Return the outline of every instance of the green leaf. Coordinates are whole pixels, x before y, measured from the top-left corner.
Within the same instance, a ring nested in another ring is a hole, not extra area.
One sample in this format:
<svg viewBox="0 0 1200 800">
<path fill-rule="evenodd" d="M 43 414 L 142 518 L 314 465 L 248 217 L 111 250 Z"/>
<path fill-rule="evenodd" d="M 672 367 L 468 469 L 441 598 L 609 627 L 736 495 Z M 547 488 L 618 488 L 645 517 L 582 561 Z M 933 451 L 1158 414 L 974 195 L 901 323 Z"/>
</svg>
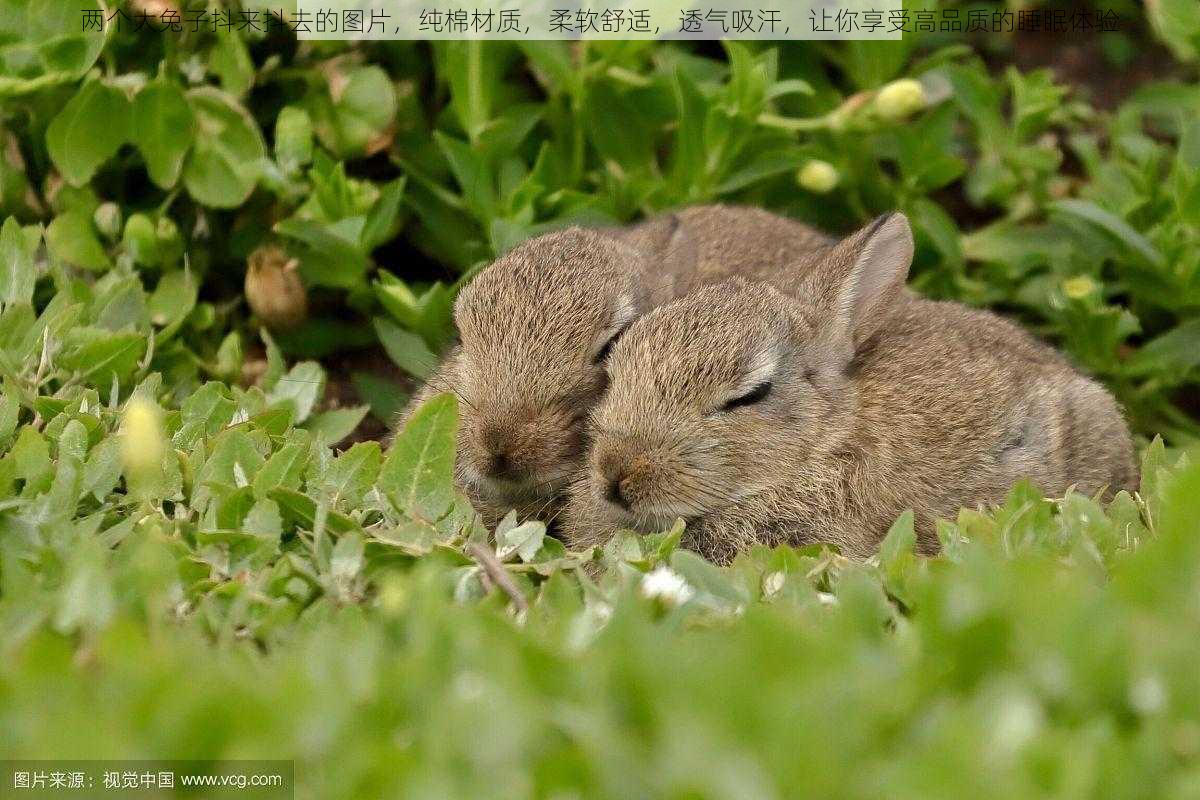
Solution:
<svg viewBox="0 0 1200 800">
<path fill-rule="evenodd" d="M 905 510 L 892 525 L 880 546 L 880 563 L 886 569 L 904 555 L 912 553 L 916 539 L 914 524 L 914 513 L 910 510 Z"/>
<path fill-rule="evenodd" d="M 371 413 L 378 419 L 388 425 L 392 424 L 403 407 L 407 404 L 408 396 L 397 382 L 365 372 L 356 372 L 351 375 L 352 382 L 359 397 L 369 403 Z"/>
<path fill-rule="evenodd" d="M 305 361 L 295 365 L 277 383 L 268 395 L 268 402 L 273 405 L 288 404 L 294 409 L 295 414 L 294 419 L 297 424 L 307 420 L 318 400 L 323 396 L 326 377 L 324 369 L 315 361 Z"/>
<path fill-rule="evenodd" d="M 363 566 L 364 541 L 361 535 L 355 531 L 351 531 L 340 538 L 334 547 L 330 562 L 330 573 L 334 580 L 344 584 L 356 579 Z"/>
<path fill-rule="evenodd" d="M 133 105 L 133 140 L 144 158 L 149 176 L 157 185 L 165 189 L 174 186 L 179 179 L 185 158 L 194 140 L 196 129 L 196 119 L 182 89 L 175 83 L 161 77 L 149 83 L 136 95 Z"/>
<path fill-rule="evenodd" d="M 199 289 L 188 270 L 176 270 L 162 275 L 149 299 L 147 305 L 151 323 L 165 329 L 172 328 L 182 323 L 195 307 Z M 159 339 L 168 333 L 164 330 Z"/>
<path fill-rule="evenodd" d="M 327 499 L 331 506 L 339 502 L 343 502 L 352 506 L 359 504 L 364 496 L 374 484 L 380 472 L 382 457 L 379 442 L 360 442 L 333 460 L 320 478 L 321 496 Z"/>
<path fill-rule="evenodd" d="M 229 424 L 237 410 L 237 404 L 228 397 L 222 385 L 216 382 L 208 382 L 186 398 L 181 405 L 181 412 L 183 426 L 174 438 L 178 446 L 190 447 L 199 436 L 212 436 Z"/>
<path fill-rule="evenodd" d="M 1143 258 L 1148 264 L 1156 269 L 1165 269 L 1165 260 L 1161 253 L 1143 236 L 1122 219 L 1090 202 L 1081 200 L 1069 199 L 1058 201 L 1052 205 L 1051 209 L 1083 220 L 1101 228 L 1126 245 L 1130 250 Z"/>
<path fill-rule="evenodd" d="M 451 107 L 468 138 L 475 141 L 491 117 L 492 105 L 501 78 L 499 53 L 501 48 L 489 47 L 482 41 L 464 40 L 460 41 L 445 41 L 440 43 L 443 69 L 450 87 Z"/>
<path fill-rule="evenodd" d="M 318 509 L 316 501 L 306 495 L 294 490 L 281 487 L 269 491 L 269 497 L 277 503 L 284 517 L 311 530 L 317 521 Z M 360 526 L 349 516 L 333 510 L 328 510 L 325 517 L 326 524 L 330 530 L 340 534 L 361 530 Z"/>
<path fill-rule="evenodd" d="M 47 147 L 52 160 L 67 181 L 76 186 L 82 186 L 90 180 L 100 165 L 116 153 L 120 146 L 130 139 L 131 106 L 124 92 L 108 85 L 98 78 L 92 78 L 67 102 L 46 130 Z"/>
<path fill-rule="evenodd" d="M 242 521 L 241 526 L 244 531 L 278 541 L 283 532 L 282 517 L 277 503 L 270 499 L 264 498 L 255 502 Z"/>
<path fill-rule="evenodd" d="M 492 219 L 497 214 L 497 202 L 494 173 L 491 164 L 467 142 L 447 136 L 435 130 L 433 137 L 446 159 L 462 194 L 463 199 L 469 209 L 478 217 L 486 221 Z"/>
<path fill-rule="evenodd" d="M 215 483 L 238 488 L 248 487 L 251 481 L 264 466 L 265 460 L 256 447 L 253 438 L 243 429 L 236 427 L 223 430 L 213 441 L 211 454 L 204 464 L 198 477 L 199 484 Z"/>
<path fill-rule="evenodd" d="M 276 158 L 285 168 L 302 166 L 311 162 L 313 155 L 313 125 L 310 116 L 303 108 L 296 106 L 285 106 L 280 112 L 275 125 L 275 150 Z"/>
<path fill-rule="evenodd" d="M 395 118 L 397 103 L 395 88 L 386 72 L 376 65 L 344 67 L 339 65 L 328 69 L 329 92 L 311 92 L 306 101 L 307 109 L 311 115 L 317 135 L 323 144 L 338 157 L 345 158 L 360 155 L 379 137 L 384 134 Z"/>
<path fill-rule="evenodd" d="M 8 441 L 15 432 L 19 420 L 20 404 L 18 399 L 14 394 L 4 393 L 0 395 L 0 447 L 8 446 Z"/>
<path fill-rule="evenodd" d="M 33 257 L 36 244 L 32 246 L 14 217 L 8 217 L 0 230 L 0 306 L 9 306 L 15 304 L 27 305 L 31 303 L 37 275 Z"/>
<path fill-rule="evenodd" d="M 184 184 L 191 196 L 202 204 L 218 208 L 232 208 L 244 203 L 257 184 L 266 150 L 262 135 L 252 117 L 232 96 L 212 87 L 190 89 L 186 94 L 196 117 L 196 142 L 186 158 L 183 171 Z"/>
<path fill-rule="evenodd" d="M 96 235 L 91 216 L 85 214 L 80 211 L 67 211 L 54 219 L 47 228 L 45 234 L 46 243 L 51 255 L 62 262 L 97 272 L 111 269 L 112 263 Z"/>
<path fill-rule="evenodd" d="M 234 97 L 241 97 L 247 93 L 254 81 L 255 67 L 240 33 L 235 30 L 224 30 L 217 38 L 209 54 L 209 70 L 217 76 L 223 89 Z"/>
<path fill-rule="evenodd" d="M 308 420 L 304 427 L 315 436 L 318 437 L 328 445 L 334 445 L 340 442 L 354 432 L 370 410 L 370 406 L 362 405 L 353 407 L 330 410 L 315 415 Z"/>
<path fill-rule="evenodd" d="M 380 475 L 379 486 L 399 509 L 412 517 L 431 522 L 443 516 L 454 501 L 454 467 L 456 455 L 456 435 L 458 423 L 456 398 L 451 394 L 441 394 L 430 399 L 417 410 L 394 440 Z"/>
<path fill-rule="evenodd" d="M 373 250 L 392 238 L 398 226 L 401 205 L 407 178 L 402 176 L 385 185 L 381 191 L 379 197 L 367 215 L 360 238 L 361 249 L 366 252 Z"/>
<path fill-rule="evenodd" d="M 498 534 L 497 558 L 504 559 L 515 553 L 525 563 L 532 561 L 542 546 L 546 531 L 546 527 L 543 522 L 536 520 L 528 520 L 507 530 L 502 535 Z"/>
<path fill-rule="evenodd" d="M 421 337 L 401 328 L 385 318 L 375 317 L 373 324 L 381 342 L 392 361 L 415 377 L 422 379 L 426 378 L 431 374 L 437 363 L 437 358 L 429 349 Z"/>
<path fill-rule="evenodd" d="M 346 288 L 355 288 L 361 283 L 369 265 L 367 257 L 358 247 L 356 242 L 339 235 L 332 226 L 293 217 L 278 222 L 274 229 L 281 235 L 306 245 L 301 254 L 301 272 L 307 285 Z"/>
<path fill-rule="evenodd" d="M 64 368 L 75 372 L 88 383 L 107 392 L 111 386 L 114 377 L 123 383 L 133 375 L 145 351 L 147 339 L 137 332 L 116 332 L 90 327 L 72 328 L 65 337 L 62 351 L 58 358 L 58 364 Z"/>
<path fill-rule="evenodd" d="M 746 604 L 750 598 L 743 587 L 733 582 L 728 575 L 696 554 L 686 550 L 677 550 L 670 556 L 670 566 L 683 577 L 696 590 L 725 605 L 736 607 Z"/>
<path fill-rule="evenodd" d="M 269 458 L 253 480 L 252 484 L 257 496 L 262 496 L 279 487 L 295 490 L 299 488 L 304 472 L 310 460 L 310 447 L 307 441 L 289 441 Z"/>
<path fill-rule="evenodd" d="M 1157 373 L 1179 376 L 1185 375 L 1200 365 L 1200 319 L 1193 318 L 1152 339 L 1141 347 L 1124 363 L 1124 370 L 1131 375 L 1146 375 Z"/>
<path fill-rule="evenodd" d="M 80 31 L 81 12 L 109 12 L 103 4 L 92 0 L 79 4 L 62 3 L 57 0 L 0 0 L 0 98 L 27 94 L 79 79 L 90 69 L 99 56 L 106 39 L 105 32 L 96 30 Z"/>
</svg>

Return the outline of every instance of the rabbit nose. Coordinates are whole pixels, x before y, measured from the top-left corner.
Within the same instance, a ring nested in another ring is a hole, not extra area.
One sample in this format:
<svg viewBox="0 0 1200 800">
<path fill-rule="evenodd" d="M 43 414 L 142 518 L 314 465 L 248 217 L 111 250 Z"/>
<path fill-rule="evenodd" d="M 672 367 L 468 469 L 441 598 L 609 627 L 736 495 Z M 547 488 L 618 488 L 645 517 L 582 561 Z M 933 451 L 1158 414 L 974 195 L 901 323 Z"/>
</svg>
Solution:
<svg viewBox="0 0 1200 800">
<path fill-rule="evenodd" d="M 508 453 L 503 451 L 491 452 L 486 471 L 490 475 L 495 476 L 499 476 L 507 474 L 512 471 L 512 464 Z"/>
<path fill-rule="evenodd" d="M 490 477 L 506 477 L 515 471 L 516 465 L 514 455 L 515 442 L 512 432 L 496 426 L 489 426 L 480 431 L 480 470 Z"/>
<path fill-rule="evenodd" d="M 619 475 L 608 479 L 606 491 L 606 499 L 610 502 L 618 506 L 627 511 L 631 508 L 624 494 L 624 486 L 625 480 L 624 476 Z"/>
</svg>

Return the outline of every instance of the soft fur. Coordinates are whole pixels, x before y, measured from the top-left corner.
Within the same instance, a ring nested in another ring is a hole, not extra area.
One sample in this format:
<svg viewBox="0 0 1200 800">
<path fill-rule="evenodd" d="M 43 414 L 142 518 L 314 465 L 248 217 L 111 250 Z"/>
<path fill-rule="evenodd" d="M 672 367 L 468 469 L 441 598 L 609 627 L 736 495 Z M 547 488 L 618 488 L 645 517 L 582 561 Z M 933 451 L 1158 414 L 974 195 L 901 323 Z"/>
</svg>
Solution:
<svg viewBox="0 0 1200 800">
<path fill-rule="evenodd" d="M 925 301 L 902 289 L 913 252 L 908 220 L 894 213 L 852 236 L 808 266 L 793 298 L 763 284 L 736 280 L 708 287 L 641 317 L 616 344 L 608 360 L 610 389 L 592 414 L 593 445 L 585 474 L 572 488 L 562 525 L 571 546 L 602 544 L 618 526 L 655 532 L 682 516 L 687 522 L 685 545 L 722 563 L 750 544 L 833 542 L 849 555 L 868 556 L 903 509 L 915 509 L 921 551 L 936 551 L 935 518 L 952 518 L 960 507 L 1001 502 L 1014 481 L 1028 477 L 1050 494 L 1126 489 L 1136 481 L 1130 436 L 1113 397 L 1046 346 L 997 316 L 952 303 Z M 758 402 L 723 411 L 723 405 L 770 380 L 771 390 Z"/>
<path fill-rule="evenodd" d="M 601 356 L 606 344 L 643 313 L 705 284 L 739 274 L 759 276 L 797 261 L 805 251 L 829 247 L 830 240 L 807 226 L 756 209 L 704 205 L 665 215 L 626 229 L 593 230 L 572 228 L 526 241 L 482 271 L 459 295 L 454 312 L 461 339 L 397 422 L 402 425 L 420 403 L 437 392 L 452 391 L 459 397 L 458 482 L 490 524 L 515 507 L 522 516 L 554 517 L 562 491 L 582 466 L 586 417 L 608 382 Z"/>
</svg>

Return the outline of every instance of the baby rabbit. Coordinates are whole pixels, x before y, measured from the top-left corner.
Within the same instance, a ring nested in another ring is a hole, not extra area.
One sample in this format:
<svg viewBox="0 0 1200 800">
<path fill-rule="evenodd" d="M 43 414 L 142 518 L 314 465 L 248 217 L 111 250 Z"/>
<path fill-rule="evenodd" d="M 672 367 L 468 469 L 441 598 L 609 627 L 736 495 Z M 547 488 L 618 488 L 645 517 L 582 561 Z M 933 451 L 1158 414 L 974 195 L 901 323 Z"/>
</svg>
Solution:
<svg viewBox="0 0 1200 800">
<path fill-rule="evenodd" d="M 688 521 L 683 544 L 721 564 L 751 544 L 834 542 L 846 555 L 869 556 L 902 510 L 915 509 L 920 550 L 935 552 L 934 519 L 954 517 L 961 506 L 1001 502 L 1014 482 L 1026 476 L 1054 495 L 1073 485 L 1085 493 L 1130 487 L 1136 478 L 1129 433 L 1113 398 L 1102 387 L 1074 371 L 1056 352 L 999 317 L 956 304 L 923 300 L 903 289 L 914 249 L 908 220 L 898 212 L 877 220 L 825 253 L 808 271 L 792 298 L 764 284 L 735 280 L 705 288 L 641 317 L 614 346 L 607 362 L 610 388 L 591 416 L 592 447 L 585 476 L 573 485 L 563 516 L 563 536 L 572 547 L 601 544 L 620 526 L 649 532 L 667 529 L 678 516 Z"/>
<path fill-rule="evenodd" d="M 449 390 L 459 397 L 457 479 L 489 525 L 515 507 L 523 516 L 553 517 L 559 495 L 583 463 L 585 418 L 608 384 L 603 363 L 615 341 L 638 316 L 705 282 L 729 277 L 718 265 L 749 271 L 782 266 L 798 256 L 798 249 L 826 247 L 828 240 L 809 227 L 753 209 L 707 206 L 664 215 L 628 229 L 591 230 L 574 228 L 545 235 L 522 243 L 482 271 L 458 296 L 454 314 L 462 343 L 453 349 L 398 421 L 400 425 L 430 395 Z"/>
</svg>

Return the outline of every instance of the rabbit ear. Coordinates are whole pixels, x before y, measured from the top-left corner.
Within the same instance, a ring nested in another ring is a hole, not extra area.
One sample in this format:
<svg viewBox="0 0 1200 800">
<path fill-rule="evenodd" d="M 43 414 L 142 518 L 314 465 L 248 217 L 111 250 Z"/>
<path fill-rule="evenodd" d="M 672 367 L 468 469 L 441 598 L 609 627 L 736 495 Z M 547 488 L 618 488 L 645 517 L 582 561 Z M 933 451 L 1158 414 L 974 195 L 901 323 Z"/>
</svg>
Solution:
<svg viewBox="0 0 1200 800">
<path fill-rule="evenodd" d="M 852 357 L 857 350 L 878 328 L 887 311 L 902 291 L 913 257 L 913 240 L 909 222 L 904 214 L 896 212 L 882 216 L 836 245 L 808 276 L 802 296 L 817 306 L 817 326 L 821 336 L 843 362 Z"/>
<path fill-rule="evenodd" d="M 631 242 L 650 261 L 654 273 L 681 275 L 689 271 L 698 259 L 698 242 L 678 215 L 671 213 L 662 215 L 638 226 L 634 229 Z"/>
</svg>

